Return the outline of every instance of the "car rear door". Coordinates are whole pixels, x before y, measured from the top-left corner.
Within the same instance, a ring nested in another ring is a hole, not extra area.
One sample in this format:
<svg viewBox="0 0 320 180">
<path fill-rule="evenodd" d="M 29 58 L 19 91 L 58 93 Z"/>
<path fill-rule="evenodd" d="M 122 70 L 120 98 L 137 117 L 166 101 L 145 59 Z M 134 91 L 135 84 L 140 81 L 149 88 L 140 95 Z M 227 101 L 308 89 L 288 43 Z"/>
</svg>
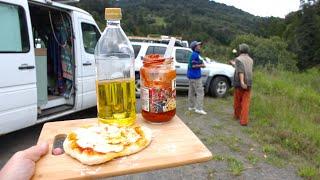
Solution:
<svg viewBox="0 0 320 180">
<path fill-rule="evenodd" d="M 33 42 L 29 12 L 27 1 L 19 1 L 5 0 L 0 2 L 0 20 L 1 24 L 0 37 L 0 112 L 0 134 L 6 133 L 29 126 L 35 123 L 37 118 L 37 98 L 36 75 L 35 58 L 34 53 Z"/>
<path fill-rule="evenodd" d="M 187 72 L 189 59 L 192 53 L 192 51 L 187 49 L 180 49 L 178 47 L 175 51 L 174 58 L 175 56 L 175 65 L 177 77 L 176 81 L 176 85 L 182 87 L 184 87 L 189 86 L 189 82 L 187 76 Z"/>
<path fill-rule="evenodd" d="M 176 48 L 175 53 L 175 65 L 177 76 L 176 84 L 180 87 L 185 87 L 189 86 L 189 81 L 187 75 L 188 65 L 190 57 L 192 53 L 191 49 L 183 48 Z M 204 85 L 205 85 L 208 78 L 209 73 L 209 69 L 207 68 L 202 68 L 201 71 L 201 76 L 203 84 Z"/>
</svg>

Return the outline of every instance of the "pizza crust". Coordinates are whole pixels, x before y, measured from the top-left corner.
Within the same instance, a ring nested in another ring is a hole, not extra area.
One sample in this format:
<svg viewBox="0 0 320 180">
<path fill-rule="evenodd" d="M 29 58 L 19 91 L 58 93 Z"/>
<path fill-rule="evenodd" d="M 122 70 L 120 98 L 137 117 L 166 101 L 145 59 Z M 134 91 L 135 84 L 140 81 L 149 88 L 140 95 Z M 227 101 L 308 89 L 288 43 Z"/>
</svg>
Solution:
<svg viewBox="0 0 320 180">
<path fill-rule="evenodd" d="M 63 144 L 63 146 L 65 153 L 78 160 L 82 163 L 87 165 L 91 165 L 100 164 L 111 160 L 118 157 L 127 156 L 138 152 L 142 150 L 148 146 L 151 142 L 152 138 L 152 132 L 149 128 L 141 126 L 141 130 L 142 130 L 144 134 L 144 138 L 141 138 L 136 142 L 124 147 L 124 148 L 121 152 L 117 152 L 101 153 L 96 153 L 88 155 L 89 154 L 83 153 L 77 149 L 72 149 L 72 143 L 67 137 L 65 140 Z M 141 144 L 143 145 L 138 145 Z"/>
</svg>

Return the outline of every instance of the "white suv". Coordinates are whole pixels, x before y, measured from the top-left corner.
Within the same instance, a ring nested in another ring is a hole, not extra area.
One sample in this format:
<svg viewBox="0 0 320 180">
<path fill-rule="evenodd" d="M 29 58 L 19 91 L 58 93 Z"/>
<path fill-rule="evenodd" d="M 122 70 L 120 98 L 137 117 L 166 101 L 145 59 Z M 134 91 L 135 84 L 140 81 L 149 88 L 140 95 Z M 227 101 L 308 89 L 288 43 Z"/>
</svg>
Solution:
<svg viewBox="0 0 320 180">
<path fill-rule="evenodd" d="M 228 89 L 231 87 L 234 73 L 234 68 L 230 65 L 214 62 L 210 62 L 203 60 L 206 66 L 207 67 L 202 69 L 202 79 L 205 90 L 205 93 L 211 94 L 213 96 L 218 97 L 222 97 L 226 96 Z M 136 92 L 138 96 L 140 93 L 140 76 L 139 71 L 143 64 L 142 59 L 145 55 L 152 54 L 164 54 L 168 44 L 153 43 L 145 42 L 131 42 L 135 53 L 135 62 L 136 84 Z M 191 48 L 179 47 L 175 46 L 172 55 L 174 59 L 174 63 L 176 70 L 177 77 L 176 80 L 177 89 L 182 89 L 187 90 L 189 85 L 187 74 L 188 64 L 189 58 L 192 52 Z"/>
</svg>

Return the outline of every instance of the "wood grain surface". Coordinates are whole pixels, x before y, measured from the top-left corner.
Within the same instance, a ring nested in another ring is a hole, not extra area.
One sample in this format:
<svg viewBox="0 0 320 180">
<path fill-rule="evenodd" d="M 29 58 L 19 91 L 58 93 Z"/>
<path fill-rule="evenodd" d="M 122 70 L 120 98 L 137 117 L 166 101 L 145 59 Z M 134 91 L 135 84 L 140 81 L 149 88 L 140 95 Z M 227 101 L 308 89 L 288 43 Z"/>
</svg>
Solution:
<svg viewBox="0 0 320 180">
<path fill-rule="evenodd" d="M 39 160 L 36 165 L 36 172 L 32 179 L 78 179 L 95 178 L 115 176 L 141 172 L 184 165 L 189 164 L 203 162 L 211 160 L 212 154 L 188 127 L 183 123 L 179 117 L 175 116 L 170 122 L 163 124 L 151 124 L 144 121 L 140 114 L 137 117 L 137 123 L 152 129 L 153 137 L 151 144 L 145 149 L 133 155 L 118 158 L 100 165 L 89 166 L 81 164 L 80 162 L 65 154 L 55 156 L 51 154 L 54 137 L 59 134 L 66 134 L 76 127 L 80 127 L 84 125 L 95 124 L 97 123 L 97 119 L 87 119 L 64 121 L 46 123 L 44 125 L 37 143 L 47 141 L 49 144 L 49 153 Z"/>
</svg>

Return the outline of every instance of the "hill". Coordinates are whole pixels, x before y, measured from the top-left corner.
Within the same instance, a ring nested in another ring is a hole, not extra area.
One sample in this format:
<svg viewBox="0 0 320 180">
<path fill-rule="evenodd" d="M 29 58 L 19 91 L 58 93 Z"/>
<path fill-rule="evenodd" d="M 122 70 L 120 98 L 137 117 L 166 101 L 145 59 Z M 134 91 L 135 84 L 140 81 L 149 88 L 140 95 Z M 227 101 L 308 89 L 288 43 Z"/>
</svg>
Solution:
<svg viewBox="0 0 320 180">
<path fill-rule="evenodd" d="M 104 14 L 104 7 L 121 7 L 123 12 L 122 26 L 126 33 L 130 35 L 135 35 L 144 36 L 150 34 L 161 34 L 181 36 L 185 39 L 190 40 L 196 39 L 213 43 L 227 45 L 238 35 L 251 33 L 258 36 L 268 37 L 275 35 L 281 35 L 285 28 L 284 20 L 279 18 L 264 18 L 255 16 L 234 7 L 206 0 L 199 0 L 195 1 L 189 0 L 159 0 L 155 1 L 151 0 L 115 0 L 111 1 L 97 0 L 82 0 L 75 5 L 92 13 L 102 30 L 105 27 Z"/>
</svg>

